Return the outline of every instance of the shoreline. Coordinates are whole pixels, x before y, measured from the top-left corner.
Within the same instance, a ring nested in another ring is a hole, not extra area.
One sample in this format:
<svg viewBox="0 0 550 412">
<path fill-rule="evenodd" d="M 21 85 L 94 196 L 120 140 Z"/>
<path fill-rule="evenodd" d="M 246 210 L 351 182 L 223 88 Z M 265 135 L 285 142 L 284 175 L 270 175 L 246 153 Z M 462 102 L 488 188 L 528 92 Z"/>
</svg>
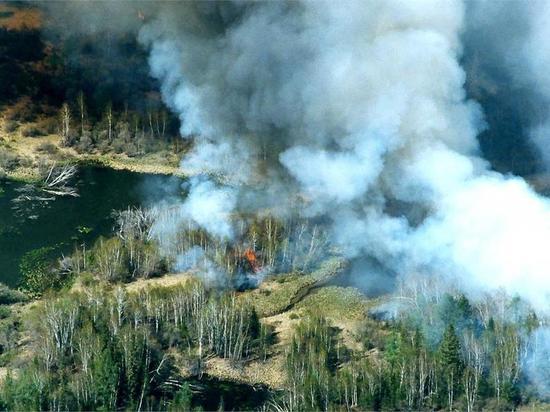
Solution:
<svg viewBox="0 0 550 412">
<path fill-rule="evenodd" d="M 107 155 L 83 155 L 82 157 L 76 160 L 75 164 L 82 166 L 94 166 L 108 168 L 115 170 L 123 170 L 136 173 L 160 175 L 182 177 L 182 178 L 187 176 L 179 166 L 163 165 L 144 162 L 142 158 L 137 158 L 134 160 L 131 158 L 114 158 Z"/>
<path fill-rule="evenodd" d="M 188 176 L 179 166 L 181 154 L 175 154 L 168 150 L 152 152 L 139 157 L 130 157 L 125 154 L 119 154 L 111 152 L 101 154 L 97 153 L 89 154 L 83 154 L 76 152 L 73 148 L 60 146 L 60 136 L 52 135 L 37 137 L 23 137 L 14 133 L 9 135 L 0 136 L 0 149 L 17 156 L 20 160 L 19 164 L 8 171 L 0 166 L 0 179 L 6 179 L 26 183 L 35 183 L 40 179 L 39 164 L 44 161 L 62 164 L 73 164 L 79 166 L 93 166 L 109 168 L 116 170 L 124 170 L 137 173 L 173 176 L 182 178 Z M 44 144 L 48 144 L 55 148 L 50 152 L 44 152 L 41 148 Z"/>
<path fill-rule="evenodd" d="M 180 168 L 169 166 L 162 166 L 151 164 L 133 164 L 123 160 L 108 158 L 104 158 L 100 155 L 90 155 L 85 157 L 65 160 L 57 163 L 62 164 L 73 164 L 79 167 L 96 167 L 142 174 L 172 176 L 183 178 L 188 177 Z M 0 173 L 0 180 L 6 180 L 31 184 L 37 183 L 40 179 L 37 168 L 33 167 L 17 167 L 13 171 L 7 172 L 2 176 Z"/>
</svg>

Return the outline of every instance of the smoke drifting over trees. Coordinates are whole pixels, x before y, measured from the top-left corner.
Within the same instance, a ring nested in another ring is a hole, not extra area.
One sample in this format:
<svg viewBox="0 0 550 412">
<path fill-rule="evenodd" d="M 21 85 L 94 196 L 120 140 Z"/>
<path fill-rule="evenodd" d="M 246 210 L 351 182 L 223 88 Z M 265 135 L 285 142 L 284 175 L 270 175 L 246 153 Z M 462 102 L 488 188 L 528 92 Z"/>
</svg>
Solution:
<svg viewBox="0 0 550 412">
<path fill-rule="evenodd" d="M 474 98 L 487 95 L 502 73 L 517 82 L 533 102 L 547 102 L 545 85 L 540 79 L 548 61 L 541 44 L 545 27 L 539 23 L 547 3 L 529 3 L 529 10 L 513 15 L 513 41 L 509 44 L 498 34 L 518 5 L 513 2 L 486 3 L 451 1 L 373 1 L 369 2 L 237 3 L 141 3 L 122 2 L 104 3 L 99 10 L 78 3 L 64 9 L 54 2 L 47 7 L 73 29 L 136 33 L 141 44 L 149 50 L 150 73 L 160 81 L 164 101 L 180 116 L 182 135 L 193 136 L 196 144 L 181 166 L 204 172 L 211 178 L 201 178 L 190 184 L 190 194 L 178 215 L 219 236 L 232 236 L 231 214 L 267 208 L 280 215 L 327 219 L 332 240 L 349 258 L 367 257 L 381 263 L 381 272 L 403 276 L 413 273 L 457 279 L 473 297 L 485 290 L 502 288 L 511 294 L 520 294 L 543 313 L 548 311 L 550 256 L 545 248 L 550 241 L 550 202 L 533 191 L 522 178 L 497 172 L 507 168 L 488 162 L 507 158 L 486 151 L 500 145 L 477 137 L 492 128 L 498 116 L 485 116 L 483 108 Z M 518 116 L 533 142 L 546 149 L 545 111 L 537 116 Z M 475 65 L 481 45 L 491 46 L 488 61 Z M 485 70 L 501 66 L 511 67 L 510 72 Z M 482 24 L 493 16 L 492 25 L 485 29 Z M 516 140 L 530 150 L 531 143 Z M 512 97 L 513 90 L 498 91 Z M 516 114 L 522 109 L 512 106 L 511 111 Z M 222 184 L 215 176 L 225 175 Z"/>
</svg>

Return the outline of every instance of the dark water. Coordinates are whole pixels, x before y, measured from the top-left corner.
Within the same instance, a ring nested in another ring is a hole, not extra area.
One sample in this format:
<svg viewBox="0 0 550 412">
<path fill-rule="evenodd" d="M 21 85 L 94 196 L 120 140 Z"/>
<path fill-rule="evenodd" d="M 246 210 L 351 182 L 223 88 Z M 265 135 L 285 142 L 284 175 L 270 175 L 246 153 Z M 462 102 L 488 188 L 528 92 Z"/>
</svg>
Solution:
<svg viewBox="0 0 550 412">
<path fill-rule="evenodd" d="M 132 206 L 147 205 L 169 197 L 178 195 L 181 179 L 172 177 L 142 174 L 95 167 L 81 168 L 74 182 L 81 197 L 63 197 L 50 201 L 27 201 L 16 203 L 12 201 L 20 194 L 16 191 L 24 184 L 0 180 L 0 282 L 16 287 L 19 279 L 19 265 L 22 255 L 34 249 L 49 246 L 57 247 L 60 253 L 70 253 L 76 245 L 91 244 L 98 236 L 111 234 L 113 227 L 112 212 Z"/>
</svg>

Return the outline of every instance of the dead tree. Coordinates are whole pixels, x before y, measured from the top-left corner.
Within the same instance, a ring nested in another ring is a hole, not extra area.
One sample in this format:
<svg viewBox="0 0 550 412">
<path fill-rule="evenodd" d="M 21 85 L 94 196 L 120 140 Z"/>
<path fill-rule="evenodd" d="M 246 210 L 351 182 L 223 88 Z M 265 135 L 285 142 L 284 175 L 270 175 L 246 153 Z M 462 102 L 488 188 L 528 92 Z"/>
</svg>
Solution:
<svg viewBox="0 0 550 412">
<path fill-rule="evenodd" d="M 77 190 L 68 184 L 77 172 L 76 166 L 71 165 L 67 165 L 59 167 L 58 168 L 54 163 L 49 169 L 45 178 L 40 186 L 42 191 L 55 196 L 66 196 L 79 197 Z"/>
<path fill-rule="evenodd" d="M 71 114 L 69 106 L 67 103 L 63 103 L 61 110 L 61 131 L 62 143 L 64 146 L 68 146 L 70 142 L 70 128 Z"/>
</svg>

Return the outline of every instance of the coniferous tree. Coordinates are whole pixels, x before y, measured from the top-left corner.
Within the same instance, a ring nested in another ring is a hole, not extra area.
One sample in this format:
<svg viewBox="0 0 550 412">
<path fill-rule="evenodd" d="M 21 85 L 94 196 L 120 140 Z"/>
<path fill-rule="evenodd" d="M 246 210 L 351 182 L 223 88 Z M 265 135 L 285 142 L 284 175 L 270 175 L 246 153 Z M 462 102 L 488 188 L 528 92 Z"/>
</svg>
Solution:
<svg viewBox="0 0 550 412">
<path fill-rule="evenodd" d="M 442 369 L 447 385 L 447 398 L 449 410 L 452 410 L 457 384 L 463 368 L 463 364 L 460 356 L 461 350 L 460 342 L 456 334 L 454 326 L 451 324 L 446 328 L 439 350 L 440 360 Z"/>
</svg>

